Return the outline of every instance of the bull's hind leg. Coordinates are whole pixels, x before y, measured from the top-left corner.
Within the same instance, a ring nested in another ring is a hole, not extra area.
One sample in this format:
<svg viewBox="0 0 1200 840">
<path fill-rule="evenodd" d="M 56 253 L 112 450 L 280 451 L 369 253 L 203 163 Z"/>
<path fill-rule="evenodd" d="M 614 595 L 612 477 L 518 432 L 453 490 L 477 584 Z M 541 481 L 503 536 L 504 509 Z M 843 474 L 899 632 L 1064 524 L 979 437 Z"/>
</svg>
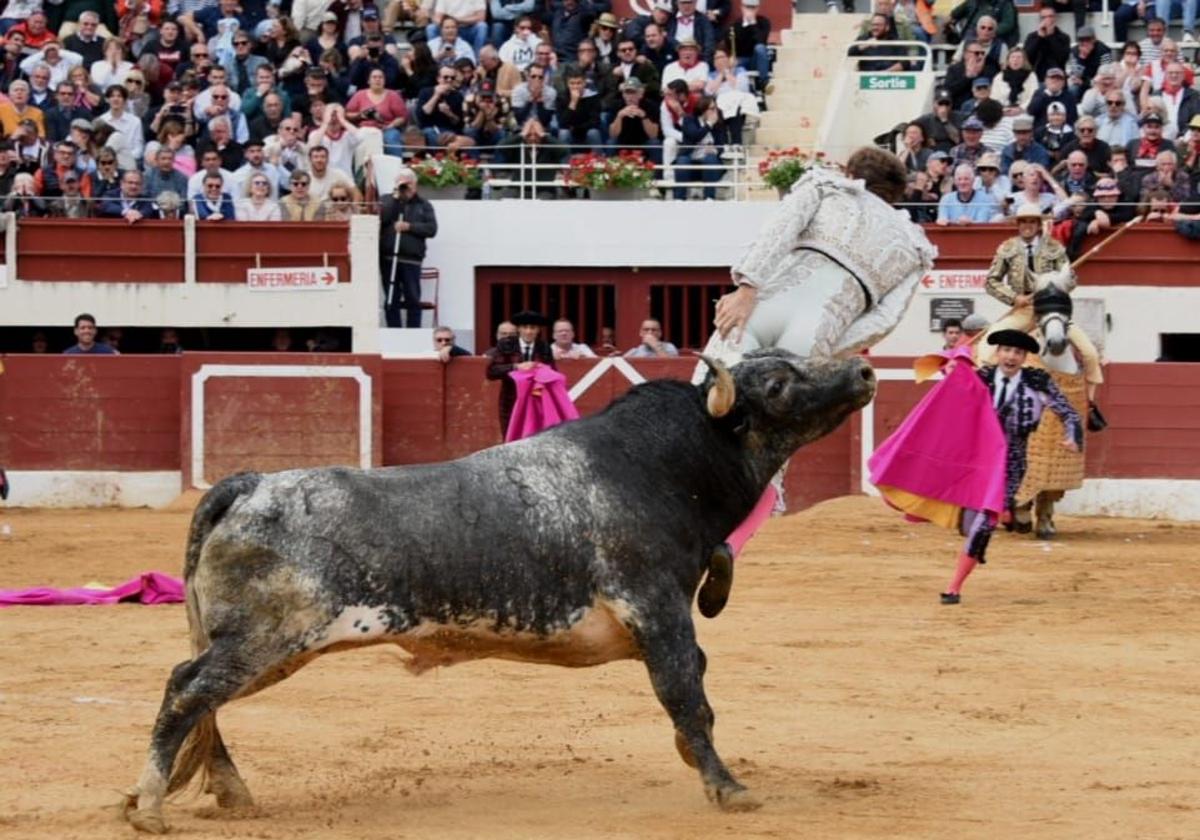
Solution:
<svg viewBox="0 0 1200 840">
<path fill-rule="evenodd" d="M 705 696 L 702 681 L 706 665 L 705 656 L 696 643 L 690 615 L 685 610 L 681 615 L 657 613 L 650 624 L 636 629 L 655 693 L 675 724 L 677 749 L 686 762 L 699 770 L 708 798 L 726 810 L 751 810 L 761 805 L 732 775 L 716 752 L 712 739 L 715 716 Z"/>
<path fill-rule="evenodd" d="M 214 713 L 213 717 L 214 739 L 207 767 L 209 776 L 206 792 L 214 794 L 220 808 L 239 808 L 253 806 L 253 800 L 230 755 L 217 728 Z"/>
<path fill-rule="evenodd" d="M 162 834 L 168 829 L 160 811 L 164 795 L 181 787 L 203 766 L 211 767 L 220 777 L 212 789 L 229 801 L 245 790 L 220 740 L 215 721 L 215 711 L 251 682 L 257 669 L 245 657 L 243 646 L 229 639 L 217 641 L 207 650 L 194 659 L 176 666 L 168 681 L 162 705 L 152 732 L 148 760 L 135 789 L 126 796 L 124 815 L 136 829 Z M 229 781 L 237 778 L 236 786 Z"/>
</svg>

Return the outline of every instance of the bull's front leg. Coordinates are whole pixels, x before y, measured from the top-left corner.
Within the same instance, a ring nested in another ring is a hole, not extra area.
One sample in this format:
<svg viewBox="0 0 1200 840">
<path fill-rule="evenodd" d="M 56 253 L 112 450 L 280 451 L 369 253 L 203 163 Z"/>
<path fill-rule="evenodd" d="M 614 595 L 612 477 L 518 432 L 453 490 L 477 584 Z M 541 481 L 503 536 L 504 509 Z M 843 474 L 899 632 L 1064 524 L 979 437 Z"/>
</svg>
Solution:
<svg viewBox="0 0 1200 840">
<path fill-rule="evenodd" d="M 677 747 L 685 762 L 699 770 L 708 798 L 726 811 L 756 810 L 761 805 L 733 776 L 717 754 L 711 738 L 715 717 L 704 693 L 702 681 L 706 663 L 704 654 L 696 642 L 688 603 L 682 601 L 679 609 L 656 611 L 648 621 L 635 629 L 656 695 L 670 716 L 675 726 Z"/>
</svg>

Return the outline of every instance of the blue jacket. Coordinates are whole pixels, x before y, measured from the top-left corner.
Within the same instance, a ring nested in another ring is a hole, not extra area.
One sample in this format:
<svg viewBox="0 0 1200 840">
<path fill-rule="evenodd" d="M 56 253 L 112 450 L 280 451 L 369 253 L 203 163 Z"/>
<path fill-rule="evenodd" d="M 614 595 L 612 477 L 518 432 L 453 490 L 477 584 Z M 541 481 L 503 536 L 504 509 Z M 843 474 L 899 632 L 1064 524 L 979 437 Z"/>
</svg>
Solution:
<svg viewBox="0 0 1200 840">
<path fill-rule="evenodd" d="M 1021 160 L 1039 164 L 1049 169 L 1052 164 L 1051 156 L 1048 150 L 1038 142 L 1032 140 L 1028 147 L 1019 153 L 1015 141 L 1004 147 L 1001 157 L 1001 173 L 1007 175 L 1014 161 Z"/>
<path fill-rule="evenodd" d="M 196 217 L 201 220 L 207 219 L 214 213 L 209 208 L 207 203 L 201 194 L 195 194 L 190 198 Z M 222 192 L 219 207 L 219 212 L 223 220 L 235 220 L 235 210 L 232 198 L 229 194 Z"/>
<path fill-rule="evenodd" d="M 123 213 L 123 199 L 119 189 L 106 193 L 97 210 L 97 215 L 101 217 L 120 218 Z M 161 214 L 154 202 L 147 198 L 140 197 L 133 202 L 132 209 L 136 210 L 145 218 L 159 218 Z"/>
</svg>

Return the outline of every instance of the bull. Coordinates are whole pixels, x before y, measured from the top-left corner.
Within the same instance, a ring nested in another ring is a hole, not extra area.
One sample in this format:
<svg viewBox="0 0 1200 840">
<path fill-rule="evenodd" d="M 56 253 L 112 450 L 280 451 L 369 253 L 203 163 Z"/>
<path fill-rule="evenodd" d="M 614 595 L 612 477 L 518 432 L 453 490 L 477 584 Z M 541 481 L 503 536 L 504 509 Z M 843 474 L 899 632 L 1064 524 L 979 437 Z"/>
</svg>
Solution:
<svg viewBox="0 0 1200 840">
<path fill-rule="evenodd" d="M 216 726 L 218 707 L 276 684 L 322 654 L 382 643 L 397 644 L 407 652 L 410 672 L 486 657 L 581 668 L 629 658 L 643 660 L 658 698 L 674 723 L 676 748 L 686 763 L 698 769 L 708 798 L 725 810 L 749 810 L 759 804 L 728 770 L 713 747 L 714 714 L 702 690 L 707 657 L 697 644 L 690 606 L 714 550 L 751 510 L 772 476 L 799 447 L 830 432 L 875 394 L 874 371 L 863 361 L 805 361 L 786 352 L 766 350 L 749 355 L 730 371 L 715 362 L 701 386 L 664 380 L 639 385 L 598 415 L 550 429 L 534 438 L 478 452 L 454 462 L 364 471 L 334 467 L 231 476 L 213 487 L 195 510 L 187 542 L 184 577 L 193 658 L 173 668 L 152 733 L 148 759 L 138 782 L 121 800 L 123 815 L 139 830 L 164 833 L 163 798 L 187 785 L 198 772 L 220 807 L 247 806 L 252 801 Z"/>
</svg>

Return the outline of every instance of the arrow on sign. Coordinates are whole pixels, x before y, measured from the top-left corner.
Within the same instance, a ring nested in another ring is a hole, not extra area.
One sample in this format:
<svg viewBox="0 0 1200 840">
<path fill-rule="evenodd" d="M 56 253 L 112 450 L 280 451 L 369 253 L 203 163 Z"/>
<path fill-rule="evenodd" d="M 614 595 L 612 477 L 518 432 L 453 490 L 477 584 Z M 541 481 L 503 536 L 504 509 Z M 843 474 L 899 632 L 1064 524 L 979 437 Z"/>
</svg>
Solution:
<svg viewBox="0 0 1200 840">
<path fill-rule="evenodd" d="M 922 277 L 920 283 L 926 288 L 931 288 L 934 284 L 934 280 L 930 275 L 926 275 Z"/>
<path fill-rule="evenodd" d="M 327 286 L 332 285 L 336 282 L 336 278 L 334 274 L 327 271 L 320 278 L 322 283 Z"/>
</svg>

